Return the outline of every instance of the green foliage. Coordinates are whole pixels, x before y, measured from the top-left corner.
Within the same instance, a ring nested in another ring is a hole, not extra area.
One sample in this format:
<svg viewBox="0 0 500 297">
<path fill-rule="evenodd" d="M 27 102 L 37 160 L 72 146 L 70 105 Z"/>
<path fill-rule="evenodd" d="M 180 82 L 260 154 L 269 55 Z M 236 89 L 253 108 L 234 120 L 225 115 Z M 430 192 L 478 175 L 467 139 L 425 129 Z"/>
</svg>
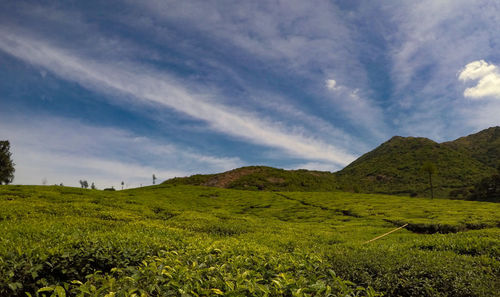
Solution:
<svg viewBox="0 0 500 297">
<path fill-rule="evenodd" d="M 212 186 L 232 189 L 270 191 L 332 191 L 337 189 L 337 184 L 335 175 L 329 172 L 302 170 L 286 170 L 263 166 L 250 166 L 240 168 L 219 174 L 203 175 L 195 175 L 185 178 L 175 178 L 164 182 L 164 184 L 191 185 L 197 185 Z"/>
<path fill-rule="evenodd" d="M 475 185 L 467 199 L 470 200 L 490 201 L 495 202 L 500 202 L 500 171 L 499 174 L 495 174 L 490 177 L 485 178 Z"/>
<path fill-rule="evenodd" d="M 436 173 L 437 171 L 436 165 L 433 163 L 429 161 L 425 161 L 420 170 L 426 173 L 431 175 Z"/>
<path fill-rule="evenodd" d="M 5 185 L 9 184 L 13 181 L 14 177 L 15 167 L 14 169 L 14 164 L 11 158 L 10 145 L 9 141 L 0 141 L 0 185 L 5 184 Z"/>
<path fill-rule="evenodd" d="M 113 192 L 54 186 L 0 186 L 0 296 L 321 296 L 406 296 L 495 296 L 500 289 L 498 278 L 500 274 L 500 211 L 498 203 L 417 198 L 335 192 L 258 192 L 166 184 Z M 406 223 L 410 226 L 368 244 L 364 242 Z"/>
<path fill-rule="evenodd" d="M 442 143 L 454 149 L 465 153 L 489 167 L 495 168 L 500 162 L 500 127 L 497 126 L 486 129 L 474 134 L 464 137 L 462 137 L 454 141 Z"/>
<path fill-rule="evenodd" d="M 432 177 L 437 171 L 435 164 L 429 161 L 425 161 L 421 168 L 422 173 L 423 172 L 424 172 L 428 175 L 429 179 L 429 183 L 431 194 L 431 198 L 434 198 L 434 193 L 433 188 Z"/>
</svg>

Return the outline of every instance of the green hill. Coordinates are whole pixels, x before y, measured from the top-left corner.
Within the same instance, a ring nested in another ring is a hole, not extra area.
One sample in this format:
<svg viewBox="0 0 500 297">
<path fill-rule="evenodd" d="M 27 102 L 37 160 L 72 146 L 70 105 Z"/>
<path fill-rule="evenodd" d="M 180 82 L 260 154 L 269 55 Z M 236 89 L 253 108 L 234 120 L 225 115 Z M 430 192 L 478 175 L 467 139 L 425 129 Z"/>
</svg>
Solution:
<svg viewBox="0 0 500 297">
<path fill-rule="evenodd" d="M 448 197 L 452 191 L 464 193 L 471 187 L 482 179 L 495 173 L 495 165 L 500 159 L 500 127 L 494 127 L 450 142 L 438 143 L 426 138 L 396 136 L 356 160 L 343 169 L 334 173 L 328 172 L 301 170 L 286 170 L 260 166 L 243 167 L 222 173 L 209 175 L 196 175 L 185 178 L 177 178 L 164 182 L 168 184 L 182 184 L 212 186 L 226 188 L 249 190 L 282 191 L 327 191 L 340 190 L 354 192 L 428 196 L 429 192 L 428 176 L 420 170 L 424 162 L 428 161 L 436 164 L 437 172 L 433 178 L 436 196 Z"/>
<path fill-rule="evenodd" d="M 500 205 L 496 203 L 406 197 L 338 192 L 284 192 L 246 191 L 196 186 L 160 185 L 121 191 L 104 191 L 54 186 L 0 186 L 0 296 L 222 296 L 357 296 L 362 297 L 389 296 L 483 297 L 498 296 L 500 269 Z M 405 228 L 374 241 L 366 242 L 407 223 Z"/>
<path fill-rule="evenodd" d="M 483 178 L 494 173 L 494 168 L 489 167 L 472 156 L 467 151 L 454 149 L 448 145 L 440 144 L 426 138 L 404 137 L 395 136 L 374 150 L 362 156 L 342 170 L 336 173 L 340 184 L 348 188 L 349 186 L 356 187 L 362 192 L 372 192 L 394 194 L 411 194 L 428 195 L 429 187 L 427 174 L 420 170 L 424 162 L 429 161 L 436 165 L 437 171 L 433 178 L 436 196 L 447 196 L 451 190 L 471 186 Z"/>
<path fill-rule="evenodd" d="M 175 184 L 194 185 L 211 186 L 223 188 L 247 190 L 284 191 L 332 191 L 338 188 L 335 175 L 329 172 L 302 170 L 286 170 L 263 166 L 248 166 L 217 174 L 201 175 L 195 175 L 184 178 L 176 178 L 163 182 L 166 184 Z"/>
<path fill-rule="evenodd" d="M 500 164 L 500 126 L 489 128 L 468 136 L 459 138 L 453 141 L 444 143 L 442 144 L 456 150 L 463 152 L 473 157 L 473 158 L 490 167 L 497 168 Z"/>
</svg>

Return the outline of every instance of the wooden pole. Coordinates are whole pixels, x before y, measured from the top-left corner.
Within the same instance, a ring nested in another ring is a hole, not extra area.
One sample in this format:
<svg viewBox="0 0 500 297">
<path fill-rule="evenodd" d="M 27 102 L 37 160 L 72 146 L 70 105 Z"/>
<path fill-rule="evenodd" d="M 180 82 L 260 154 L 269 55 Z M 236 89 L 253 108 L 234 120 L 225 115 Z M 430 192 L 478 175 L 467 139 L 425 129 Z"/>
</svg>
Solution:
<svg viewBox="0 0 500 297">
<path fill-rule="evenodd" d="M 365 242 L 364 244 L 366 244 L 379 239 L 385 236 L 401 229 L 407 226 L 408 224 L 408 223 L 404 225 L 393 230 L 381 235 L 370 240 Z"/>
</svg>

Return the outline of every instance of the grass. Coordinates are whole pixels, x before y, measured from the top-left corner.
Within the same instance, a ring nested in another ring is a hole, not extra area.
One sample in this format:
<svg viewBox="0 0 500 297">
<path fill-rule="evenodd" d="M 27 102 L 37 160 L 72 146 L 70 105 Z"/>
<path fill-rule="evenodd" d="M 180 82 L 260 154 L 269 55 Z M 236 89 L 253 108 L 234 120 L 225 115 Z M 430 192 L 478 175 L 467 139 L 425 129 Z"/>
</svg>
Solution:
<svg viewBox="0 0 500 297">
<path fill-rule="evenodd" d="M 500 206 L 494 203 L 333 192 L 280 192 L 246 191 L 204 187 L 164 185 L 112 192 L 53 186 L 0 186 L 0 296 L 84 296 L 377 296 L 380 292 L 387 296 L 500 296 Z M 408 227 L 368 244 L 364 242 L 408 222 Z"/>
</svg>

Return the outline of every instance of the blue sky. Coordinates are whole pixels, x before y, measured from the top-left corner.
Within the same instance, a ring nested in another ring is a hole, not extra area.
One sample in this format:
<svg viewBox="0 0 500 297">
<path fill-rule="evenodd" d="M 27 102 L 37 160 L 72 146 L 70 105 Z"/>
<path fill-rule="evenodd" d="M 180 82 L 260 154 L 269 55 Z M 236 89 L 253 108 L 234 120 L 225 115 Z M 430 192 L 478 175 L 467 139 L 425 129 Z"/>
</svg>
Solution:
<svg viewBox="0 0 500 297">
<path fill-rule="evenodd" d="M 77 186 L 79 178 L 94 182 L 99 187 L 118 186 L 123 180 L 128 187 L 150 184 L 153 172 L 160 180 L 197 173 L 213 173 L 247 165 L 265 165 L 290 169 L 301 168 L 336 171 L 394 135 L 427 137 L 439 141 L 446 141 L 500 124 L 500 3 L 496 1 L 429 0 L 419 1 L 51 1 L 5 1 L 0 2 L 0 138 L 10 140 L 16 168 L 15 184 L 62 183 Z"/>
</svg>

